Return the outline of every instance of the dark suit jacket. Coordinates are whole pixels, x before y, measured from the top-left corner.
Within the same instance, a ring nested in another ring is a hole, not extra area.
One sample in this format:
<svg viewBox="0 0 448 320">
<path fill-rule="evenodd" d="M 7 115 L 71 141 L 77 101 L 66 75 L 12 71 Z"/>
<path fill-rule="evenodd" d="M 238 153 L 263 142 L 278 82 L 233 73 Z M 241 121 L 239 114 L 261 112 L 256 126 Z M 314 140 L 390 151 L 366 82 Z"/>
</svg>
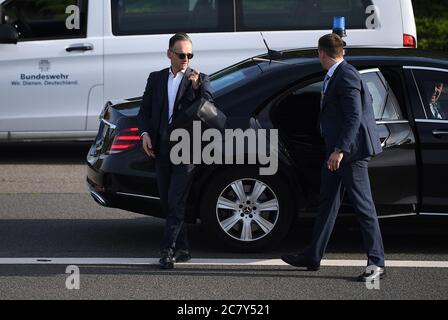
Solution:
<svg viewBox="0 0 448 320">
<path fill-rule="evenodd" d="M 359 73 L 353 66 L 344 61 L 336 69 L 328 85 L 322 101 L 321 122 L 322 135 L 325 142 L 327 154 L 332 153 L 336 148 L 344 151 L 344 161 L 354 161 L 374 156 L 382 152 L 381 142 L 376 128 L 376 124 L 372 102 L 372 97 L 365 82 L 361 80 Z"/>
<path fill-rule="evenodd" d="M 169 72 L 169 67 L 160 71 L 151 73 L 148 78 L 142 102 L 138 116 L 138 122 L 140 133 L 147 132 L 150 136 L 153 147 L 157 150 L 158 146 L 161 115 L 164 108 L 168 108 L 168 96 L 167 87 Z M 187 109 L 199 99 L 204 98 L 208 100 L 212 100 L 209 77 L 204 74 L 200 74 L 201 87 L 197 90 L 193 90 L 191 82 L 188 79 L 192 71 L 189 67 L 185 73 L 179 88 L 174 106 L 172 123 L 169 127 L 170 131 L 176 129 L 177 118 L 183 118 L 182 115 Z"/>
</svg>

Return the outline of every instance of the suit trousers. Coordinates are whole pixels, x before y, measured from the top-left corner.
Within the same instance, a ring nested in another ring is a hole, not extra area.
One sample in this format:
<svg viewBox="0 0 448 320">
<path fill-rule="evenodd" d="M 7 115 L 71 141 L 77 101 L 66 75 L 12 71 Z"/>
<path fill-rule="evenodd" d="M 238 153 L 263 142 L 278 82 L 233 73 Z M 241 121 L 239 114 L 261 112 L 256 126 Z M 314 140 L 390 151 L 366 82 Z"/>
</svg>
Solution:
<svg viewBox="0 0 448 320">
<path fill-rule="evenodd" d="M 325 162 L 322 168 L 319 209 L 318 216 L 315 223 L 311 244 L 305 251 L 305 255 L 318 264 L 323 256 L 335 224 L 336 218 L 342 202 L 345 192 L 347 194 L 360 224 L 364 243 L 364 248 L 368 258 L 368 265 L 375 265 L 380 267 L 384 267 L 384 248 L 376 211 L 372 197 L 369 177 L 368 174 L 368 163 L 370 158 L 341 164 L 339 171 L 333 172 L 329 171 Z"/>
<path fill-rule="evenodd" d="M 160 196 L 161 200 L 162 208 L 166 215 L 166 219 L 163 239 L 160 248 L 162 252 L 164 251 L 180 249 L 189 249 L 187 233 L 187 228 L 184 222 L 186 207 L 186 203 L 192 181 L 194 165 L 187 164 L 173 165 L 170 160 L 169 151 L 169 142 L 165 139 L 161 139 L 160 144 L 160 151 L 156 156 L 155 162 L 158 186 Z"/>
</svg>

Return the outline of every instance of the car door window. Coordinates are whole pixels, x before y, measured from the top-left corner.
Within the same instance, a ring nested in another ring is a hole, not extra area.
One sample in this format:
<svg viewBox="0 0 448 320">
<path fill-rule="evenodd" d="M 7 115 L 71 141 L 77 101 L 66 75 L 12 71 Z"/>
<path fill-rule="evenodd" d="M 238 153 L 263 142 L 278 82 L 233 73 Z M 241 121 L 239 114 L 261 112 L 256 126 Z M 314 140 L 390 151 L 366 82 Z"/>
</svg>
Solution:
<svg viewBox="0 0 448 320">
<path fill-rule="evenodd" d="M 11 0 L 2 5 L 1 16 L 1 22 L 15 27 L 19 34 L 19 41 L 44 40 L 55 39 L 78 38 L 86 37 L 87 33 L 87 0 L 41 0 L 37 1 L 21 0 Z M 72 16 L 75 11 L 67 10 L 68 7 L 74 5 L 79 11 L 79 24 L 75 25 Z"/>
<path fill-rule="evenodd" d="M 441 72 L 425 70 L 413 70 L 420 94 L 427 119 L 442 120 L 448 120 L 448 72 Z"/>
<path fill-rule="evenodd" d="M 361 77 L 366 83 L 371 95 L 373 99 L 373 106 L 375 117 L 377 121 L 390 121 L 399 120 L 403 119 L 403 117 L 396 97 L 381 72 L 378 71 L 374 72 L 370 72 L 362 73 Z"/>
</svg>

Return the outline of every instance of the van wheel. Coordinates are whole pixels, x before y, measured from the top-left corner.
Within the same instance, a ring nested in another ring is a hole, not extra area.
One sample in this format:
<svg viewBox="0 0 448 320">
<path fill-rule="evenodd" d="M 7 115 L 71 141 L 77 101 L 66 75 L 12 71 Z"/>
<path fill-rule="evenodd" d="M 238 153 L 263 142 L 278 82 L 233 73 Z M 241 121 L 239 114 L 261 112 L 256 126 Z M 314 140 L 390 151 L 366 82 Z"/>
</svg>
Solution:
<svg viewBox="0 0 448 320">
<path fill-rule="evenodd" d="M 291 195 L 286 185 L 276 176 L 258 176 L 258 170 L 250 169 L 227 169 L 217 175 L 206 188 L 206 194 L 202 197 L 201 214 L 204 226 L 208 233 L 223 246 L 230 249 L 240 251 L 260 251 L 276 245 L 285 237 L 290 229 L 293 218 L 293 208 Z"/>
</svg>

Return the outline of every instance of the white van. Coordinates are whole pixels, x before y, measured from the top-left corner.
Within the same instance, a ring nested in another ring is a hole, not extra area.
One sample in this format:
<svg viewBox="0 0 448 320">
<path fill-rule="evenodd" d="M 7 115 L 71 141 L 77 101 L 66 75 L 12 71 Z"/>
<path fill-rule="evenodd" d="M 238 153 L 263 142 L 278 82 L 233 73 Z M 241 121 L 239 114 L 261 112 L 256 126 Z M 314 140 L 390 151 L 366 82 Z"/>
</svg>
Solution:
<svg viewBox="0 0 448 320">
<path fill-rule="evenodd" d="M 53 140 L 92 140 L 97 132 L 100 113 L 106 101 L 142 96 L 148 73 L 169 66 L 165 53 L 169 38 L 177 31 L 189 32 L 193 41 L 195 57 L 191 65 L 208 74 L 249 57 L 264 53 L 266 49 L 260 34 L 261 30 L 271 49 L 315 47 L 319 37 L 331 31 L 334 16 L 344 16 L 347 22 L 347 45 L 397 47 L 416 46 L 416 29 L 411 0 L 163 0 L 0 0 L 0 141 Z"/>
</svg>

